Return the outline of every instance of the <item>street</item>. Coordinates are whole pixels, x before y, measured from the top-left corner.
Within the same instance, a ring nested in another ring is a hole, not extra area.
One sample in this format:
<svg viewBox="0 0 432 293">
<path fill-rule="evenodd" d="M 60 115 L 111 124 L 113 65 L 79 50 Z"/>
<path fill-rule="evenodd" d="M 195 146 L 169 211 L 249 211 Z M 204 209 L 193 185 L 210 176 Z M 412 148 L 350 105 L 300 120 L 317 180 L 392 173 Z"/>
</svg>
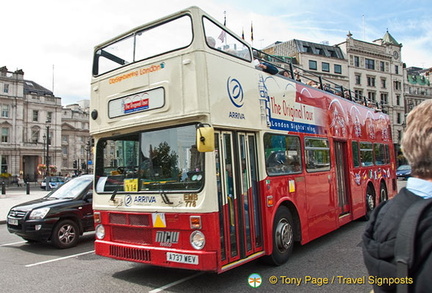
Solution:
<svg viewBox="0 0 432 293">
<path fill-rule="evenodd" d="M 258 260 L 221 274 L 205 273 L 184 270 L 163 268 L 105 258 L 95 255 L 93 245 L 94 233 L 89 233 L 82 237 L 77 247 L 65 250 L 59 250 L 48 244 L 29 244 L 17 236 L 9 233 L 5 225 L 0 225 L 0 256 L 2 280 L 2 291 L 7 292 L 160 292 L 266 292 L 270 291 L 281 292 L 367 292 L 371 290 L 366 269 L 363 263 L 361 248 L 361 238 L 366 222 L 354 221 L 329 234 L 303 246 L 295 245 L 293 257 L 284 265 L 277 267 L 265 265 Z M 248 283 L 248 277 L 255 273 L 262 277 L 262 284 L 257 288 L 252 288 Z M 406 181 L 398 181 L 398 185 L 404 185 Z"/>
</svg>

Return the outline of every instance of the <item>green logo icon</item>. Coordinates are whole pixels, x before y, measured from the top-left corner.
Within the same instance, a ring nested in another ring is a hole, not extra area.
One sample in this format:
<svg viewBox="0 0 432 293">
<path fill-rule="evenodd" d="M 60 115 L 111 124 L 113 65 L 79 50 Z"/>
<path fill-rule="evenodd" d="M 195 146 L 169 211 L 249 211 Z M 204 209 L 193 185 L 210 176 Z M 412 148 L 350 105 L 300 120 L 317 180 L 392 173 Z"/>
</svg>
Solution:
<svg viewBox="0 0 432 293">
<path fill-rule="evenodd" d="M 256 288 L 260 286 L 262 283 L 262 278 L 259 274 L 255 273 L 252 273 L 248 278 L 248 283 L 252 288 Z"/>
</svg>

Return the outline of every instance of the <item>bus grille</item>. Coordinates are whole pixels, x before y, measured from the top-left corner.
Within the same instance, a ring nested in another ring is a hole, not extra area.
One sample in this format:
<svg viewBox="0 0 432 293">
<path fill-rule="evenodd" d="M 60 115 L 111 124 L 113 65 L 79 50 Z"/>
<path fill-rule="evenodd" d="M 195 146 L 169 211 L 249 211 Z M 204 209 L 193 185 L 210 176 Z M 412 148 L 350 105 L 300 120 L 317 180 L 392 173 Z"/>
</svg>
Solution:
<svg viewBox="0 0 432 293">
<path fill-rule="evenodd" d="M 112 229 L 112 240 L 120 242 L 130 243 L 143 245 L 144 244 L 150 244 L 152 243 L 151 236 L 151 230 L 147 228 L 139 228 L 119 226 L 113 226 Z"/>
<path fill-rule="evenodd" d="M 115 213 L 110 213 L 109 216 L 109 222 L 112 224 L 122 225 L 143 226 L 149 226 L 150 222 L 149 217 L 151 217 L 147 214 L 135 214 Z"/>
<path fill-rule="evenodd" d="M 151 253 L 149 250 L 133 248 L 123 247 L 114 246 L 110 246 L 110 256 L 136 261 L 150 262 L 151 260 Z"/>
</svg>

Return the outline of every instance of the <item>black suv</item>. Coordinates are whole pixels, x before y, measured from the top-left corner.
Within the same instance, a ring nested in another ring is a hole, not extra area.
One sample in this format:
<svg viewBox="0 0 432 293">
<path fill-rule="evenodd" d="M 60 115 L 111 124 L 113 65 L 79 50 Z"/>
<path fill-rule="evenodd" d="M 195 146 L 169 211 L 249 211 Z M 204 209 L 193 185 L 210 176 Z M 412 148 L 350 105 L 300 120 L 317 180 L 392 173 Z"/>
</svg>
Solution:
<svg viewBox="0 0 432 293">
<path fill-rule="evenodd" d="M 69 248 L 75 246 L 79 240 L 79 236 L 88 231 L 93 231 L 94 227 L 92 203 L 92 191 L 93 175 L 84 175 L 79 177 L 74 178 L 42 198 L 20 204 L 11 208 L 7 217 L 7 227 L 10 233 L 14 233 L 20 236 L 24 239 L 30 242 L 45 242 L 49 241 L 58 248 Z"/>
</svg>

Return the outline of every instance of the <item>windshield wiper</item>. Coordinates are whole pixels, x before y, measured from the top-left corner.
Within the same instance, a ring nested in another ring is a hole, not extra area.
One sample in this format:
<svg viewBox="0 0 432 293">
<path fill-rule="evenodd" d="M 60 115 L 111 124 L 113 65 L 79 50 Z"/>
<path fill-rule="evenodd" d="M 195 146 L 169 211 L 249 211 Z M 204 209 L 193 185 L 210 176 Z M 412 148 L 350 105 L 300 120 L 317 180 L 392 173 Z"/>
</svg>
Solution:
<svg viewBox="0 0 432 293">
<path fill-rule="evenodd" d="M 172 204 L 174 203 L 170 201 L 166 193 L 162 191 L 160 193 L 162 199 L 165 204 Z"/>
<path fill-rule="evenodd" d="M 115 198 L 119 187 L 116 187 L 111 196 L 110 201 L 115 202 Z"/>
</svg>

